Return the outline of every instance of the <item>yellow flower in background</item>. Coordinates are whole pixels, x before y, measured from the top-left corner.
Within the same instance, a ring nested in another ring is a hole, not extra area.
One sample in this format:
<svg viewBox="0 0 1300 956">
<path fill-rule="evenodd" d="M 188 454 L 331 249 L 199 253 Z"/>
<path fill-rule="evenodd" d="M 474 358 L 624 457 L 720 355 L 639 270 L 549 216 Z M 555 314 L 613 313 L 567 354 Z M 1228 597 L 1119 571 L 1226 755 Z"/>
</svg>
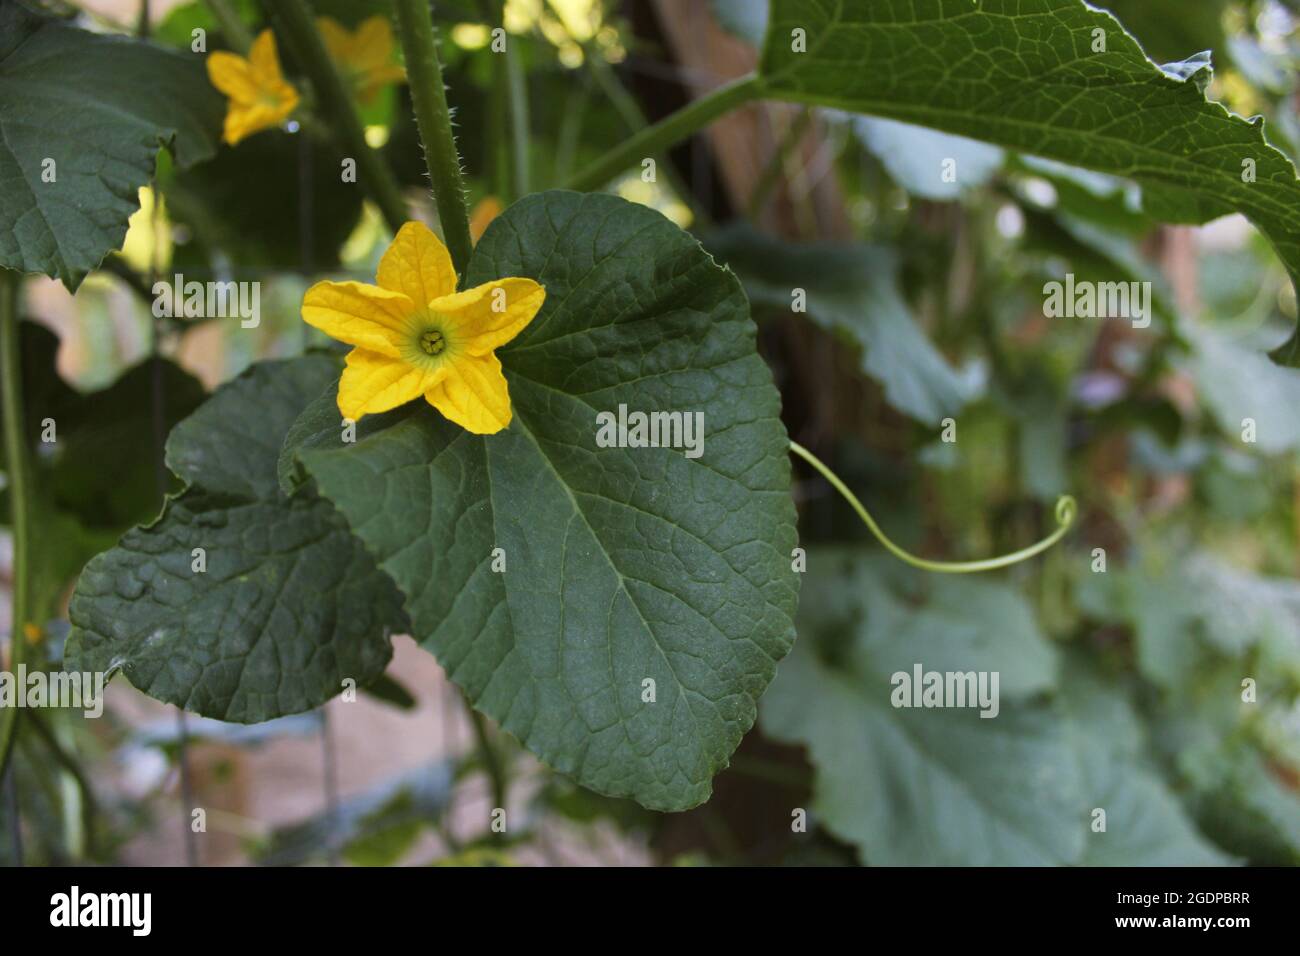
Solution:
<svg viewBox="0 0 1300 956">
<path fill-rule="evenodd" d="M 275 39 L 270 30 L 264 30 L 253 43 L 247 59 L 232 53 L 221 51 L 214 52 L 207 58 L 207 69 L 211 83 L 229 99 L 224 128 L 224 140 L 233 146 L 251 134 L 280 125 L 299 104 L 299 96 L 295 88 L 284 79 L 276 51 Z"/>
<path fill-rule="evenodd" d="M 395 45 L 390 23 L 385 16 L 373 16 L 360 23 L 355 32 L 350 32 L 331 17 L 319 17 L 316 24 L 328 51 L 342 71 L 358 99 L 364 102 L 371 101 L 384 85 L 405 81 L 405 70 L 394 61 Z"/>
<path fill-rule="evenodd" d="M 394 408 L 421 395 L 451 421 L 476 434 L 492 434 L 509 426 L 512 416 L 507 383 L 494 350 L 515 338 L 537 314 L 545 300 L 545 289 L 531 278 L 501 278 L 459 293 L 450 256 L 442 242 L 421 222 L 406 222 L 380 260 L 376 286 L 358 282 L 319 282 L 305 292 L 302 311 L 304 321 L 352 347 L 339 385 L 338 406 L 343 417 L 354 420 Z"/>
<path fill-rule="evenodd" d="M 138 191 L 139 209 L 129 217 L 127 233 L 118 254 L 137 274 L 146 275 L 154 268 L 164 270 L 169 267 L 173 252 L 172 226 L 168 216 L 166 203 L 161 192 L 144 185 Z"/>
</svg>

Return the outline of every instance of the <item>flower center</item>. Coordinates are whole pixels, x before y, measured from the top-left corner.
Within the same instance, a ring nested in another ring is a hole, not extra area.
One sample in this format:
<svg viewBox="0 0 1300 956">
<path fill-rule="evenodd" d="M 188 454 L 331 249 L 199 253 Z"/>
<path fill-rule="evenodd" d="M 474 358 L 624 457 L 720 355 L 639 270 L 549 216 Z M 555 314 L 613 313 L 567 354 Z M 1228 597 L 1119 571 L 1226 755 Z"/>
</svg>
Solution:
<svg viewBox="0 0 1300 956">
<path fill-rule="evenodd" d="M 420 337 L 419 342 L 420 347 L 424 353 L 431 356 L 435 356 L 441 353 L 446 346 L 446 341 L 441 331 L 434 329 L 423 332 Z"/>
</svg>

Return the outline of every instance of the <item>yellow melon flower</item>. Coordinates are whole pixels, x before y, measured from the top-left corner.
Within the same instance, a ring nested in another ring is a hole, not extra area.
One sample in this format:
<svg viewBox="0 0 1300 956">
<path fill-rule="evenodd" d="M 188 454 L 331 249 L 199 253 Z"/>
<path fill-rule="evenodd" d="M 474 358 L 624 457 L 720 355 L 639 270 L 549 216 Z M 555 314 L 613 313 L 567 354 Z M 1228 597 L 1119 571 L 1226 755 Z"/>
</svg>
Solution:
<svg viewBox="0 0 1300 956">
<path fill-rule="evenodd" d="M 229 98 L 224 127 L 224 140 L 232 146 L 251 134 L 280 125 L 299 104 L 299 93 L 284 79 L 276 51 L 275 39 L 270 30 L 265 30 L 253 42 L 247 59 L 232 53 L 221 51 L 214 52 L 207 58 L 207 68 L 211 84 Z"/>
<path fill-rule="evenodd" d="M 545 289 L 532 279 L 514 277 L 495 280 L 462 292 L 456 292 L 457 278 L 446 246 L 420 222 L 406 222 L 380 260 L 376 284 L 324 281 L 313 285 L 304 296 L 302 314 L 306 322 L 354 348 L 347 357 L 338 392 L 338 408 L 344 417 L 352 420 L 395 408 L 421 395 L 451 421 L 476 434 L 493 434 L 508 426 L 512 417 L 507 383 L 494 350 L 516 337 L 538 313 L 545 299 Z"/>
<path fill-rule="evenodd" d="M 394 60 L 395 43 L 388 18 L 376 15 L 363 21 L 353 34 L 331 17 L 321 17 L 315 22 L 330 55 L 342 71 L 358 99 L 364 102 L 370 102 L 384 85 L 405 80 L 405 71 Z"/>
</svg>

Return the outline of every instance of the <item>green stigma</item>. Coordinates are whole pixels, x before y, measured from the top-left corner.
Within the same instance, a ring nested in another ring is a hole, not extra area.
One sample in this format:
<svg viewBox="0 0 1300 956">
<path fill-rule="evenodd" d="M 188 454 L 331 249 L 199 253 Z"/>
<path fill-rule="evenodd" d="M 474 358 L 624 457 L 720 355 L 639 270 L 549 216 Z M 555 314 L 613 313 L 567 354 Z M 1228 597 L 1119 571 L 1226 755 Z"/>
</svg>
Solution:
<svg viewBox="0 0 1300 956">
<path fill-rule="evenodd" d="M 446 345 L 445 339 L 440 330 L 428 330 L 422 333 L 419 340 L 420 347 L 424 353 L 431 356 L 435 356 L 441 353 L 444 349 Z"/>
</svg>

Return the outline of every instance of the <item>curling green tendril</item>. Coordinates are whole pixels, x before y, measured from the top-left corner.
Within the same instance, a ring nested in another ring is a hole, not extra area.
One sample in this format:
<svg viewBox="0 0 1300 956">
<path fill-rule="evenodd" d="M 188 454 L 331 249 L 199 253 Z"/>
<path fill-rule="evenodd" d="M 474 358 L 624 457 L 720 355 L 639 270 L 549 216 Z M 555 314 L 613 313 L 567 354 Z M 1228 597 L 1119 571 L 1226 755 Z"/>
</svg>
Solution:
<svg viewBox="0 0 1300 956">
<path fill-rule="evenodd" d="M 850 504 L 870 531 L 891 554 L 909 565 L 932 572 L 957 574 L 983 572 L 1007 567 L 1029 559 L 1051 548 L 1066 535 L 1077 517 L 1077 502 L 1071 495 L 1062 495 L 1056 503 L 1055 515 L 1058 526 L 1054 532 L 1035 544 L 1010 554 L 984 560 L 964 562 L 947 562 L 933 561 L 917 557 L 902 549 L 887 537 L 855 494 L 818 458 L 798 443 L 790 441 L 790 450 L 817 470 Z"/>
</svg>

